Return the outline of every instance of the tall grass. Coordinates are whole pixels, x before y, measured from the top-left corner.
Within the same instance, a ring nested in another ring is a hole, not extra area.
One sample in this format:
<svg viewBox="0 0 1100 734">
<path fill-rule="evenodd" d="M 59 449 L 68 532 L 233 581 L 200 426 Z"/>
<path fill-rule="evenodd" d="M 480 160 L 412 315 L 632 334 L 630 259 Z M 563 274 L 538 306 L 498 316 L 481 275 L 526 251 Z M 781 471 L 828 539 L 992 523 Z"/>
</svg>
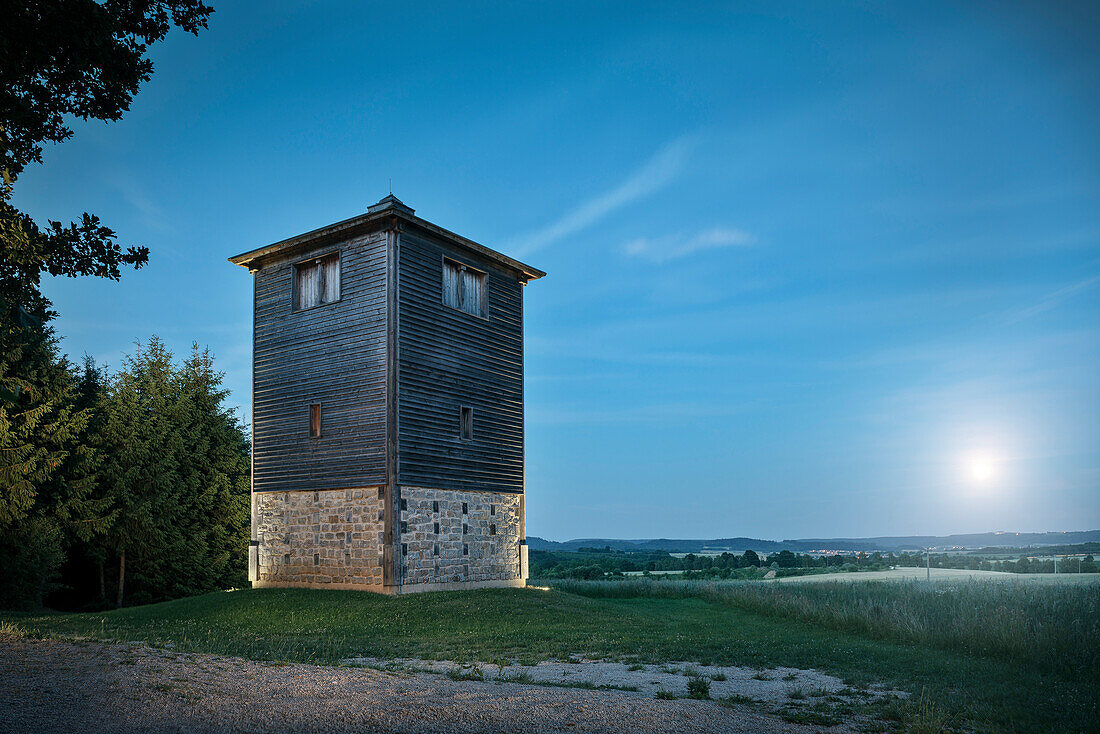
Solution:
<svg viewBox="0 0 1100 734">
<path fill-rule="evenodd" d="M 803 584 L 765 584 L 757 582 L 690 581 L 635 579 L 622 581 L 555 581 L 552 586 L 563 591 L 593 598 L 698 598 L 712 603 L 731 605 L 758 613 L 801 620 L 832 629 L 855 632 L 882 639 L 923 644 L 979 656 L 995 656 L 1026 661 L 1048 670 L 1097 677 L 1100 669 L 1100 585 L 1039 585 L 972 581 L 954 582 L 846 582 Z"/>
</svg>

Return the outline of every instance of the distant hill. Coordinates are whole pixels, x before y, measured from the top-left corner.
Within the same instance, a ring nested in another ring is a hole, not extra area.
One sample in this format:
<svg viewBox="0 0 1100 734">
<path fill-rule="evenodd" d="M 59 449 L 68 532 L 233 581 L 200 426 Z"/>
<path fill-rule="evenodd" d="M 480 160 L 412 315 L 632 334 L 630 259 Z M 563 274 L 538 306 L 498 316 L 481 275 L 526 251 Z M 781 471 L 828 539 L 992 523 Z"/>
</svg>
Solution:
<svg viewBox="0 0 1100 734">
<path fill-rule="evenodd" d="M 586 538 L 557 542 L 529 535 L 528 544 L 532 550 L 575 551 L 583 547 L 606 548 L 627 551 L 647 551 L 660 550 L 675 553 L 699 553 L 705 551 L 743 551 L 749 549 L 759 552 L 773 552 L 785 549 L 797 552 L 828 550 L 843 551 L 897 551 L 929 548 L 938 549 L 1016 548 L 1100 542 L 1100 530 L 1087 531 L 1028 533 L 994 532 L 940 536 L 890 536 L 863 538 L 827 538 L 793 539 L 779 541 L 744 537 L 709 539 L 630 539 Z"/>
</svg>

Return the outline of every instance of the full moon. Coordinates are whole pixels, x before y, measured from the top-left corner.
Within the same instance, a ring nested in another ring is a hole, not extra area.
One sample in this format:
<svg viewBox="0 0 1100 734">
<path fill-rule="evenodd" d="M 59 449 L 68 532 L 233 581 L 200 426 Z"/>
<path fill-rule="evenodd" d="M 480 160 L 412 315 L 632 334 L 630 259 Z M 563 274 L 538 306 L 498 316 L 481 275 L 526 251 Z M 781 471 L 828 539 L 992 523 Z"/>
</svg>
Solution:
<svg viewBox="0 0 1100 734">
<path fill-rule="evenodd" d="M 994 470 L 991 460 L 982 458 L 972 460 L 970 466 L 970 473 L 972 478 L 978 481 L 983 482 L 987 481 L 993 476 Z"/>
</svg>

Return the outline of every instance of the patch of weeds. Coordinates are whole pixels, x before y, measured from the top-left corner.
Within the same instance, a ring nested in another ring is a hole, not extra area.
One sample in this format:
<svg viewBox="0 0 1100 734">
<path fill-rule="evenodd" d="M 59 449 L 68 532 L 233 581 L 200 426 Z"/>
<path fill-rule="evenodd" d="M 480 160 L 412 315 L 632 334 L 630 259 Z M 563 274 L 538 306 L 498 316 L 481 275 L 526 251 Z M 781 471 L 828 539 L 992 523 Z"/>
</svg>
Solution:
<svg viewBox="0 0 1100 734">
<path fill-rule="evenodd" d="M 525 671 L 516 673 L 506 677 L 500 679 L 509 682 L 527 684 L 534 684 L 535 681 L 532 675 Z"/>
<path fill-rule="evenodd" d="M 781 680 L 789 682 L 797 680 L 798 675 L 792 672 L 783 676 Z"/>
<path fill-rule="evenodd" d="M 752 679 L 762 681 L 769 681 L 774 680 L 774 677 L 769 674 L 765 671 L 758 671 L 752 675 Z"/>
<path fill-rule="evenodd" d="M 487 663 L 491 665 L 497 666 L 498 668 L 502 669 L 508 666 L 508 662 L 500 658 L 492 657 L 488 659 Z"/>
<path fill-rule="evenodd" d="M 659 669 L 663 672 L 667 674 L 675 674 L 679 673 L 679 669 L 668 665 L 664 665 Z"/>
<path fill-rule="evenodd" d="M 627 666 L 627 671 L 640 671 L 645 669 L 645 666 L 639 663 L 634 663 Z"/>
<path fill-rule="evenodd" d="M 713 674 L 709 676 L 711 680 L 716 681 L 727 681 L 727 676 L 723 673 L 719 672 Z"/>
<path fill-rule="evenodd" d="M 120 659 L 119 664 L 123 665 L 132 666 L 137 664 L 136 658 L 131 657 Z"/>
<path fill-rule="evenodd" d="M 695 676 L 688 681 L 687 686 L 689 697 L 693 699 L 710 700 L 710 681 L 702 676 Z"/>
<path fill-rule="evenodd" d="M 941 734 L 950 730 L 948 718 L 943 714 L 942 710 L 938 710 L 926 690 L 922 687 L 921 694 L 918 700 L 910 703 L 904 717 L 907 734 Z"/>
<path fill-rule="evenodd" d="M 458 681 L 484 681 L 484 675 L 478 666 L 475 665 L 467 670 L 449 670 L 446 674 L 450 679 Z"/>
<path fill-rule="evenodd" d="M 162 683 L 149 684 L 149 688 L 157 691 L 166 693 L 172 690 L 173 686 L 171 683 L 165 682 L 160 682 Z"/>
<path fill-rule="evenodd" d="M 805 689 L 798 685 L 790 685 L 785 688 L 785 695 L 792 700 L 804 700 L 807 696 Z"/>
<path fill-rule="evenodd" d="M 23 629 L 17 625 L 6 620 L 0 620 L 0 636 L 24 637 L 25 633 Z"/>
<path fill-rule="evenodd" d="M 841 719 L 831 714 L 813 710 L 785 708 L 779 711 L 780 716 L 785 720 L 792 723 L 803 724 L 811 724 L 830 727 L 835 726 L 841 723 Z"/>
<path fill-rule="evenodd" d="M 701 673 L 698 668 L 692 665 L 688 665 L 680 670 L 680 674 L 686 677 L 697 678 L 701 677 Z"/>
<path fill-rule="evenodd" d="M 883 701 L 876 707 L 878 717 L 886 721 L 895 722 L 901 722 L 905 716 L 905 710 L 902 703 L 899 699 L 894 698 Z"/>
<path fill-rule="evenodd" d="M 655 697 L 661 700 L 675 700 L 679 697 L 673 692 L 662 689 L 656 692 Z"/>
<path fill-rule="evenodd" d="M 718 699 L 718 703 L 726 706 L 745 705 L 750 705 L 758 703 L 757 699 L 747 696 L 739 694 L 731 694 L 731 695 Z"/>
<path fill-rule="evenodd" d="M 818 686 L 820 687 L 813 688 L 808 691 L 808 696 L 819 698 L 830 697 L 830 693 L 824 686 Z"/>
</svg>

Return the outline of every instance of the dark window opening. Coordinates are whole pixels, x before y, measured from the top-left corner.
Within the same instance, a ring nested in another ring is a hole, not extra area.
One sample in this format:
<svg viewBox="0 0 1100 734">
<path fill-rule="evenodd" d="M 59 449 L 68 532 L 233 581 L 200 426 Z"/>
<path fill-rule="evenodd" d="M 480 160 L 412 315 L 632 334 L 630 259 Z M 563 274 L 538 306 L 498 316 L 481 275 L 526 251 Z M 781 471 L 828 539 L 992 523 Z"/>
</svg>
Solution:
<svg viewBox="0 0 1100 734">
<path fill-rule="evenodd" d="M 403 556 L 407 556 L 408 552 L 407 543 L 402 543 L 401 548 L 401 552 Z"/>
<path fill-rule="evenodd" d="M 438 543 L 434 545 L 433 551 L 433 555 L 435 556 L 439 556 L 439 545 Z"/>
<path fill-rule="evenodd" d="M 310 436 L 313 438 L 317 438 L 321 436 L 321 404 L 310 404 Z"/>
<path fill-rule="evenodd" d="M 295 281 L 294 310 L 304 310 L 340 300 L 340 264 L 338 252 L 298 263 L 294 267 Z"/>
<path fill-rule="evenodd" d="M 464 514 L 468 514 L 468 504 L 464 501 L 462 504 L 462 513 Z"/>
<path fill-rule="evenodd" d="M 403 511 L 407 510 L 407 500 L 405 499 L 401 499 L 400 502 L 400 510 Z"/>
<path fill-rule="evenodd" d="M 471 407 L 464 406 L 460 408 L 460 437 L 463 439 L 473 439 L 473 415 Z"/>
<path fill-rule="evenodd" d="M 495 524 L 490 524 L 490 535 L 495 535 L 496 533 L 496 528 Z"/>
<path fill-rule="evenodd" d="M 464 522 L 462 526 L 462 531 L 463 535 L 469 534 L 468 533 L 468 525 Z"/>
<path fill-rule="evenodd" d="M 433 501 L 433 513 L 438 513 L 439 511 L 439 505 L 438 501 Z"/>
<path fill-rule="evenodd" d="M 291 561 L 291 556 L 288 552 L 287 554 L 284 554 L 283 559 L 284 565 L 289 566 Z"/>
<path fill-rule="evenodd" d="M 464 543 L 463 546 L 463 554 L 464 556 L 469 555 L 469 549 L 468 544 Z"/>
<path fill-rule="evenodd" d="M 490 513 L 491 515 L 495 515 L 495 504 L 491 504 L 490 507 Z"/>
<path fill-rule="evenodd" d="M 319 565 L 319 554 L 315 552 L 314 557 L 314 565 L 317 566 Z"/>
<path fill-rule="evenodd" d="M 401 521 L 400 524 L 400 532 L 403 533 L 407 533 L 408 531 L 408 526 L 407 521 Z"/>
<path fill-rule="evenodd" d="M 440 530 L 440 525 L 437 521 L 434 524 L 434 532 L 435 534 L 439 534 Z"/>
<path fill-rule="evenodd" d="M 487 278 L 486 273 L 470 268 L 453 260 L 443 259 L 443 303 L 448 306 L 482 318 L 487 317 Z"/>
</svg>

